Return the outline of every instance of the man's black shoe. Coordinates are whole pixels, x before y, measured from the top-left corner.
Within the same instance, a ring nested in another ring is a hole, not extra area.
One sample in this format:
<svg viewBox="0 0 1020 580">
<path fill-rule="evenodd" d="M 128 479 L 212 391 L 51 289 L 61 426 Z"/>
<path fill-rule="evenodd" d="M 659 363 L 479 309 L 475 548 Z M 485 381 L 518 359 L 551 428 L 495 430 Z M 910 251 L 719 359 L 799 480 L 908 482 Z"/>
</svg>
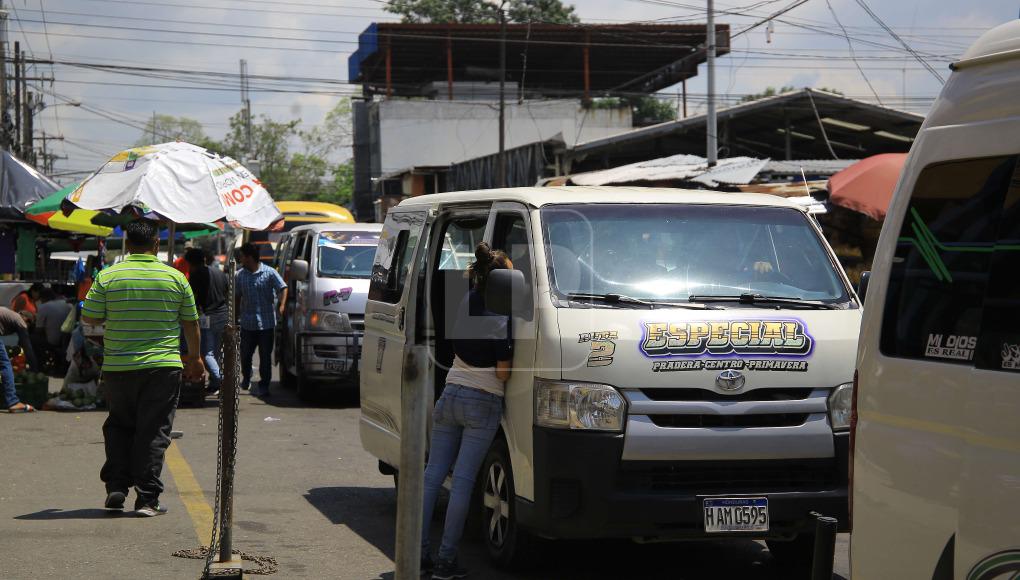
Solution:
<svg viewBox="0 0 1020 580">
<path fill-rule="evenodd" d="M 109 510 L 123 510 L 124 508 L 126 493 L 121 491 L 112 491 L 108 493 L 105 502 L 104 507 Z"/>
<path fill-rule="evenodd" d="M 456 580 L 468 577 L 468 571 L 458 566 L 456 561 L 448 561 L 439 559 L 436 564 L 432 576 L 432 580 Z"/>
</svg>

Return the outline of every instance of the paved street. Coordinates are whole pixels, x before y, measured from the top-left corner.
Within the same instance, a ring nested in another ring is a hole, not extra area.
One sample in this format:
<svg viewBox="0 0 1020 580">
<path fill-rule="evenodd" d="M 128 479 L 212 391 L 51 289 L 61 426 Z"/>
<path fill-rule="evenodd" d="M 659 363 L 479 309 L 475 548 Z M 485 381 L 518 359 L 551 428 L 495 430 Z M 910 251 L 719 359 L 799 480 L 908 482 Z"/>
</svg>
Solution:
<svg viewBox="0 0 1020 580">
<path fill-rule="evenodd" d="M 105 495 L 97 474 L 103 458 L 101 426 L 106 412 L 63 413 L 49 412 L 0 416 L 0 438 L 5 444 L 0 465 L 0 536 L 4 543 L 0 578 L 18 580 L 44 578 L 165 579 L 198 578 L 202 568 L 201 561 L 171 557 L 172 552 L 208 543 L 208 525 L 215 485 L 217 411 L 211 399 L 203 409 L 180 409 L 175 426 L 185 434 L 168 454 L 168 468 L 164 470 L 166 516 L 150 519 L 108 515 L 101 507 Z M 368 580 L 393 578 L 393 535 L 397 499 L 390 477 L 378 474 L 375 460 L 360 448 L 357 425 L 359 411 L 352 395 L 335 394 L 312 406 L 300 403 L 292 392 L 279 390 L 274 382 L 274 394 L 268 403 L 242 393 L 236 498 L 235 547 L 250 554 L 276 557 L 280 566 L 275 578 L 330 578 Z M 782 579 L 764 545 L 754 542 L 639 545 L 625 541 L 562 542 L 549 545 L 540 567 L 514 576 L 488 567 L 480 544 L 473 540 L 465 545 L 461 559 L 477 579 L 519 578 L 538 579 L 701 578 Z M 841 578 L 848 577 L 847 538 L 840 536 L 836 569 Z M 438 516 L 432 527 L 438 538 L 441 524 Z"/>
</svg>

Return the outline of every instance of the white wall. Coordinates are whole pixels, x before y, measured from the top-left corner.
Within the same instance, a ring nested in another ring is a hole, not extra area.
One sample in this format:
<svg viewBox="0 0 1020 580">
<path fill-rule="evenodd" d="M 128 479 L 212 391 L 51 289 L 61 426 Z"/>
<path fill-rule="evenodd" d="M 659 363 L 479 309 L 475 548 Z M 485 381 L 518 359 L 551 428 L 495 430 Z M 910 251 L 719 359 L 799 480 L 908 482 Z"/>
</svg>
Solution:
<svg viewBox="0 0 1020 580">
<path fill-rule="evenodd" d="M 379 114 L 382 174 L 417 166 L 443 166 L 498 152 L 498 102 L 475 101 L 413 100 L 391 99 L 377 102 Z M 615 109 L 584 109 L 578 101 L 526 101 L 523 105 L 511 100 L 506 106 L 506 145 L 508 149 L 560 136 L 569 145 L 631 130 L 631 112 L 629 108 Z"/>
</svg>

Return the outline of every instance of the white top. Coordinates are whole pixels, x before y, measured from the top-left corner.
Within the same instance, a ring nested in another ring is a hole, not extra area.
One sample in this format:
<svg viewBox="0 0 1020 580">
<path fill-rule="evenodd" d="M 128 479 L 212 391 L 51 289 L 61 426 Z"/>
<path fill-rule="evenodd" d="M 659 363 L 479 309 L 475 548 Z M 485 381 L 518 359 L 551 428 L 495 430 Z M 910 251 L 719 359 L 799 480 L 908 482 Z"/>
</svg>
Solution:
<svg viewBox="0 0 1020 580">
<path fill-rule="evenodd" d="M 479 390 L 502 397 L 504 393 L 504 382 L 496 376 L 496 367 L 474 367 L 455 356 L 453 364 L 446 378 L 446 382 Z"/>
</svg>

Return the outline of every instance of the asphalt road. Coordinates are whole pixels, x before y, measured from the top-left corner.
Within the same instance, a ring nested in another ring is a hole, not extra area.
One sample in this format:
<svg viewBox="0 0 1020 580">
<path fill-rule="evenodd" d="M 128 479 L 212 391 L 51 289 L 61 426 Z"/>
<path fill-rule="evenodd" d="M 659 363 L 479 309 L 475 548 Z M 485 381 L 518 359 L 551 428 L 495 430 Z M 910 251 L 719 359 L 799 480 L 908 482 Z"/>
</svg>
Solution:
<svg viewBox="0 0 1020 580">
<path fill-rule="evenodd" d="M 199 578 L 203 562 L 170 556 L 175 551 L 207 544 L 210 508 L 215 492 L 217 408 L 211 399 L 204 408 L 180 408 L 175 425 L 185 436 L 174 443 L 179 453 L 164 471 L 166 516 L 151 519 L 109 515 L 101 508 L 105 493 L 97 474 L 104 457 L 101 428 L 106 412 L 0 414 L 0 553 L 0 579 L 20 580 L 57 578 L 160 579 Z M 242 393 L 236 481 L 234 547 L 248 554 L 276 558 L 279 568 L 274 578 L 325 578 L 367 580 L 392 578 L 396 497 L 391 477 L 378 474 L 376 461 L 360 448 L 356 397 L 335 392 L 314 405 L 305 405 L 273 383 L 273 395 L 266 403 Z M 489 567 L 479 541 L 469 538 L 462 548 L 461 561 L 478 579 L 698 579 L 703 578 L 780 579 L 786 577 L 762 543 L 747 541 L 638 545 L 628 541 L 558 542 L 548 544 L 538 565 L 523 573 L 509 574 Z M 841 535 L 837 545 L 836 578 L 848 578 L 847 537 Z M 442 506 L 432 524 L 434 537 L 441 535 Z"/>
</svg>

